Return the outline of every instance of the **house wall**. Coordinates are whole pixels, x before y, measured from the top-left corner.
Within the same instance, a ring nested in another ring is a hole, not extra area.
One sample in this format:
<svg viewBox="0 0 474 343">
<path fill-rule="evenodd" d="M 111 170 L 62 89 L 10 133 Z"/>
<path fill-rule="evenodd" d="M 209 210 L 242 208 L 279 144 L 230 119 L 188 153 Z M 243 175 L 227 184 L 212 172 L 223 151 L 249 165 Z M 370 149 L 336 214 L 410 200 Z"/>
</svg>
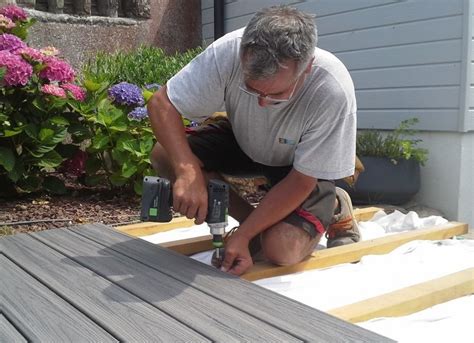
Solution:
<svg viewBox="0 0 474 343">
<path fill-rule="evenodd" d="M 421 204 L 441 210 L 449 220 L 462 220 L 474 228 L 474 203 L 471 199 L 474 192 L 472 178 L 474 174 L 474 65 L 473 39 L 474 35 L 474 0 L 324 0 L 302 1 L 250 0 L 225 0 L 225 31 L 229 32 L 245 25 L 258 9 L 275 4 L 286 3 L 307 12 L 315 14 L 319 39 L 318 46 L 332 52 L 345 63 L 354 80 L 358 105 L 358 128 L 394 129 L 402 120 L 414 117 L 420 119 L 417 126 L 424 145 L 429 151 L 429 161 L 422 169 L 422 189 L 415 199 Z M 209 44 L 213 39 L 213 0 L 202 0 L 203 39 Z"/>
</svg>

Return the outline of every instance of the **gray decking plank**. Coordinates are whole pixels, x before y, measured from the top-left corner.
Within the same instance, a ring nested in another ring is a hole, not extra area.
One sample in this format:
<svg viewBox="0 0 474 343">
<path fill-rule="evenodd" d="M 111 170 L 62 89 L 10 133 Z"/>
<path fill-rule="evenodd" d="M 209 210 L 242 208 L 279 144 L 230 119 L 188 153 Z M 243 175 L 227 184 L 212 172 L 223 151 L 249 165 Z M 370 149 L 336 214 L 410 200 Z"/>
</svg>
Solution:
<svg viewBox="0 0 474 343">
<path fill-rule="evenodd" d="M 90 269 L 150 303 L 202 334 L 214 341 L 227 342 L 233 341 L 238 342 L 244 341 L 257 342 L 265 341 L 280 342 L 289 342 L 302 341 L 231 306 L 221 302 L 218 294 L 212 297 L 184 283 L 132 259 L 118 252 L 68 230 L 55 229 L 33 234 L 34 237 L 84 266 Z"/>
<path fill-rule="evenodd" d="M 201 341 L 210 341 L 196 332 L 118 286 L 103 278 L 26 234 L 20 234 L 0 239 L 0 251 L 4 251 L 6 255 L 30 274 L 61 296 L 121 341 Z"/>
<path fill-rule="evenodd" d="M 19 343 L 28 342 L 24 336 L 19 332 L 17 330 L 7 319 L 0 311 L 0 342 L 14 342 Z"/>
<path fill-rule="evenodd" d="M 0 278 L 2 282 L 0 289 L 0 300 L 5 311 L 10 319 L 26 337 L 30 341 L 70 341 L 78 335 L 84 335 L 93 341 L 116 342 L 116 340 L 104 330 L 69 304 L 17 266 L 4 255 L 0 253 Z M 18 341 L 18 337 L 13 339 L 8 339 L 3 336 L 13 331 L 3 331 L 5 324 L 10 324 L 11 328 L 21 335 L 4 317 L 4 325 L 0 323 L 0 342 L 7 342 Z M 25 337 L 19 336 L 25 341 Z"/>
<path fill-rule="evenodd" d="M 130 237 L 102 224 L 86 224 L 72 230 L 92 239 L 110 248 L 120 252 L 164 273 L 168 274 L 212 296 L 216 296 L 224 302 L 240 309 L 303 340 L 323 342 L 393 342 L 392 340 L 332 316 L 325 313 L 236 277 L 225 273 L 187 257 L 142 240 Z M 166 265 L 161 261 L 167 261 Z"/>
</svg>

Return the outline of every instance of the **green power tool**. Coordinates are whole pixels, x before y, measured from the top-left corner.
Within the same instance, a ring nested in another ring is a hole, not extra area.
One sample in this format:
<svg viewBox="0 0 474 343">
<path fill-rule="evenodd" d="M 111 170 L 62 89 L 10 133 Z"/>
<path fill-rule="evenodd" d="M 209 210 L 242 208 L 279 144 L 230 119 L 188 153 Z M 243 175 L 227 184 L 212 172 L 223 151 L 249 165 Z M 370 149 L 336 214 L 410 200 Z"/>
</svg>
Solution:
<svg viewBox="0 0 474 343">
<path fill-rule="evenodd" d="M 143 189 L 141 203 L 141 221 L 166 222 L 171 221 L 172 217 L 172 194 L 170 181 L 164 178 L 149 176 L 145 176 L 143 182 Z M 224 245 L 223 237 L 225 233 L 225 228 L 227 225 L 227 221 L 229 202 L 229 185 L 225 182 L 213 179 L 208 182 L 208 209 L 206 219 L 208 225 L 212 236 L 212 246 L 216 249 L 215 256 L 219 261 L 221 259 L 220 250 Z"/>
</svg>

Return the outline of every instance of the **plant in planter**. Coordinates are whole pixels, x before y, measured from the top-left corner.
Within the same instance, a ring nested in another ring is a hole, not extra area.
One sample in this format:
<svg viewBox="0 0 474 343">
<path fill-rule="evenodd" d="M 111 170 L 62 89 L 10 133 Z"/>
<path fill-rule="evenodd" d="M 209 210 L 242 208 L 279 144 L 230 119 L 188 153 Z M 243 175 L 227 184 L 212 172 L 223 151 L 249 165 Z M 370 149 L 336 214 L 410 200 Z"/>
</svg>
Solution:
<svg viewBox="0 0 474 343">
<path fill-rule="evenodd" d="M 427 161 L 428 151 L 417 146 L 421 140 L 412 138 L 416 131 L 410 128 L 419 121 L 416 117 L 404 121 L 392 132 L 385 134 L 377 130 L 364 130 L 357 135 L 357 154 L 364 165 L 366 171 L 360 175 L 356 184 L 352 187 L 340 185 L 347 190 L 355 204 L 367 204 L 384 203 L 398 205 L 407 202 L 420 190 L 420 167 Z"/>
</svg>

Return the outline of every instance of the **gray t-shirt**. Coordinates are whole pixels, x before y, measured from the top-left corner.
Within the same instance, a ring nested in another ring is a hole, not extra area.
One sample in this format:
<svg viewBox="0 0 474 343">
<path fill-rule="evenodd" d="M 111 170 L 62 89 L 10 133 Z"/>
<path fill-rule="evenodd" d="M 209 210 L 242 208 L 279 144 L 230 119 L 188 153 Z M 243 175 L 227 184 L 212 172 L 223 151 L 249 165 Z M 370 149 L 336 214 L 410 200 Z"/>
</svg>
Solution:
<svg viewBox="0 0 474 343">
<path fill-rule="evenodd" d="M 355 160 L 356 102 L 352 80 L 345 66 L 332 54 L 319 48 L 315 48 L 312 72 L 305 79 L 303 86 L 297 90 L 290 101 L 267 107 L 260 107 L 256 98 L 240 90 L 242 75 L 239 52 L 243 28 L 224 36 L 216 41 L 167 82 L 168 97 L 180 114 L 189 119 L 200 122 L 218 111 L 226 111 L 238 143 L 244 152 L 254 161 L 269 166 L 283 166 L 292 165 L 298 171 L 306 175 L 320 179 L 339 179 L 353 174 Z"/>
</svg>

